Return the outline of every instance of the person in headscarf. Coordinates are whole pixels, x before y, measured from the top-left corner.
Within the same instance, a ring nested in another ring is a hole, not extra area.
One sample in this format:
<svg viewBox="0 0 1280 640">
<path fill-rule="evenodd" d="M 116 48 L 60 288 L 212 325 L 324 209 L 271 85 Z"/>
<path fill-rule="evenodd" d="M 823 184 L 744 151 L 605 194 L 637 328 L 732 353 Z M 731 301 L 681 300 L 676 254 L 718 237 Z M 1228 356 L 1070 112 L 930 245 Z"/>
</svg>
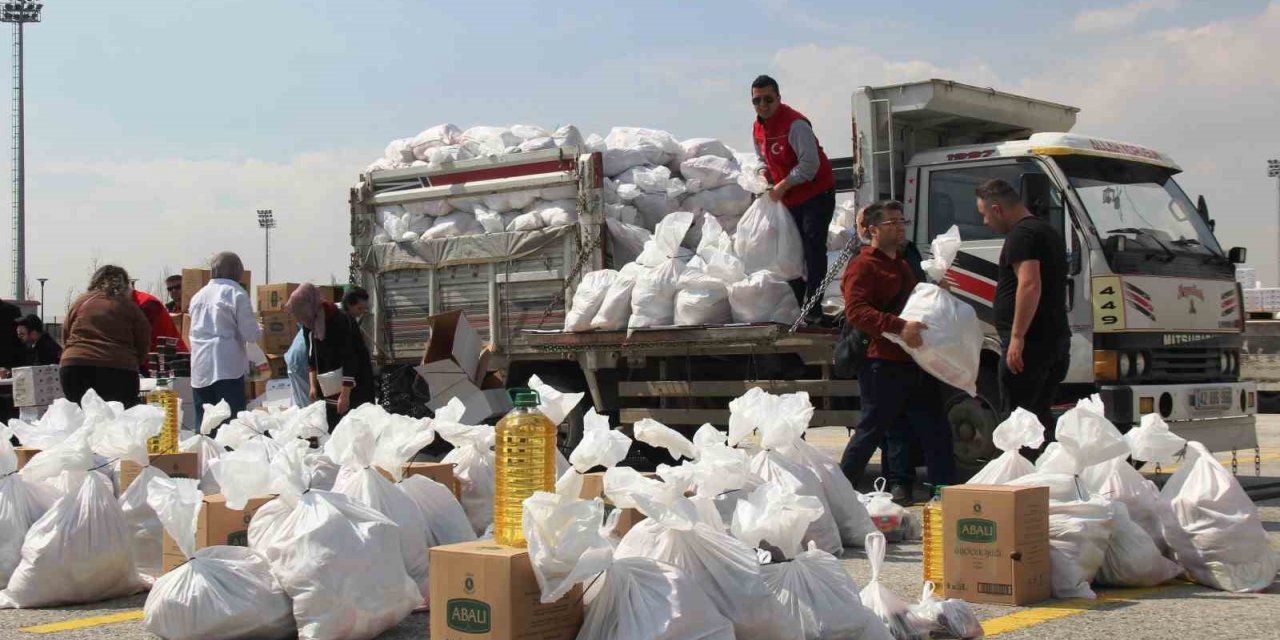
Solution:
<svg viewBox="0 0 1280 640">
<path fill-rule="evenodd" d="M 230 251 L 216 254 L 212 263 L 212 280 L 195 294 L 190 303 L 191 381 L 194 398 L 196 425 L 202 421 L 204 404 L 214 405 L 223 400 L 230 406 L 233 416 L 246 409 L 247 397 L 245 386 L 249 365 L 246 344 L 259 342 L 262 330 L 254 315 L 249 295 L 240 284 L 244 271 L 240 258 Z"/>
<path fill-rule="evenodd" d="M 298 287 L 287 302 L 287 308 L 293 319 L 302 326 L 303 338 L 307 344 L 310 375 L 310 398 L 314 401 L 325 398 L 330 429 L 336 426 L 341 417 L 352 409 L 375 399 L 372 365 L 368 350 L 356 321 L 349 315 L 322 297 L 318 288 L 308 283 Z M 320 388 L 319 375 L 342 371 L 341 387 L 337 392 L 327 394 Z"/>
<path fill-rule="evenodd" d="M 151 338 L 151 326 L 143 312 L 131 298 L 132 289 L 128 273 L 121 267 L 108 265 L 100 268 L 93 275 L 88 290 L 72 303 L 63 325 L 64 350 L 60 362 L 60 377 L 65 398 L 78 404 L 89 389 L 93 389 L 103 400 L 120 402 L 127 408 L 139 403 L 139 370 L 145 361 Z"/>
</svg>

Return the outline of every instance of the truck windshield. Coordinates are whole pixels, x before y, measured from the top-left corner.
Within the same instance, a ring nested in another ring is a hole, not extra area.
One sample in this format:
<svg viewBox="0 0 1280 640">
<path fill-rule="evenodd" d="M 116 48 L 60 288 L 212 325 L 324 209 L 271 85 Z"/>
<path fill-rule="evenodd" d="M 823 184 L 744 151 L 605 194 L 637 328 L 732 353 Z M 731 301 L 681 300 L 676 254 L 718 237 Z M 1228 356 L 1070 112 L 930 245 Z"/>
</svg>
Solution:
<svg viewBox="0 0 1280 640">
<path fill-rule="evenodd" d="M 1116 235 L 1152 235 L 1171 250 L 1190 253 L 1222 255 L 1220 246 L 1192 203 L 1173 179 L 1171 170 L 1140 162 L 1078 155 L 1056 157 L 1059 164 L 1103 239 Z"/>
</svg>

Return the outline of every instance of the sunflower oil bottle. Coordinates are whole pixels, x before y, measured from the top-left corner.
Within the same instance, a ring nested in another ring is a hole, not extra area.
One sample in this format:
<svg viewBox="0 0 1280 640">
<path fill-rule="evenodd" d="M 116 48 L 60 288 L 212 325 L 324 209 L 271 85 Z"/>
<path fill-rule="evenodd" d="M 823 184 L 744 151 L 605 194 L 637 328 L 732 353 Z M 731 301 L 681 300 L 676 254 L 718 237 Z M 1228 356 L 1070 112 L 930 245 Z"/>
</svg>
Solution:
<svg viewBox="0 0 1280 640">
<path fill-rule="evenodd" d="M 518 547 L 526 546 L 523 530 L 523 502 L 537 491 L 555 492 L 555 458 L 557 434 L 556 426 L 538 410 L 539 395 L 531 390 L 524 389 L 511 392 L 514 408 L 497 425 L 495 433 L 495 471 L 496 479 L 494 513 L 494 540 L 499 544 Z"/>
</svg>

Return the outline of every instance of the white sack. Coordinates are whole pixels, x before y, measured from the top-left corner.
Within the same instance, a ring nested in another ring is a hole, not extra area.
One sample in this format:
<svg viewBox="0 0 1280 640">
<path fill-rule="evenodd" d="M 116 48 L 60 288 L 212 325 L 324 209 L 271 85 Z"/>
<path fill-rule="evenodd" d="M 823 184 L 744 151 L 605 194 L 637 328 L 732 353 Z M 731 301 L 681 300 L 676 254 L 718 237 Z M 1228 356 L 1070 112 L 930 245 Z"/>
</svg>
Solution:
<svg viewBox="0 0 1280 640">
<path fill-rule="evenodd" d="M 1151 536 L 1130 518 L 1124 503 L 1111 501 L 1113 511 L 1112 532 L 1106 551 L 1103 564 L 1094 579 L 1098 585 L 1121 587 L 1149 587 L 1158 585 L 1173 579 L 1182 573 L 1182 568 L 1176 563 L 1164 557 Z"/>
<path fill-rule="evenodd" d="M 1140 425 L 1130 429 L 1124 436 L 1134 460 L 1159 464 L 1167 464 L 1173 462 L 1177 454 L 1184 450 L 1187 441 L 1170 431 L 1167 424 L 1159 414 L 1153 413 L 1141 416 Z"/>
<path fill-rule="evenodd" d="M 606 225 L 609 235 L 608 247 L 610 256 L 610 266 L 617 267 L 622 270 L 621 265 L 630 264 L 640 256 L 646 244 L 652 240 L 653 234 L 649 231 L 636 224 L 610 218 L 606 218 Z"/>
<path fill-rule="evenodd" d="M 576 584 L 587 582 L 608 568 L 612 560 L 613 550 L 611 544 L 599 531 L 603 517 L 603 503 L 600 499 L 582 500 L 539 491 L 524 501 L 522 528 L 528 544 L 530 562 L 541 592 L 541 603 L 548 604 L 561 600 Z"/>
<path fill-rule="evenodd" d="M 800 314 L 800 309 L 791 286 L 771 271 L 756 271 L 743 280 L 727 286 L 732 317 L 733 321 L 739 323 L 774 323 L 790 325 Z"/>
<path fill-rule="evenodd" d="M 1211 454 L 1202 444 L 1193 441 L 1187 444 L 1187 455 L 1182 465 L 1163 487 L 1161 496 L 1171 507 L 1164 525 L 1164 532 L 1175 560 L 1185 567 L 1193 580 L 1206 586 L 1231 592 L 1256 592 L 1268 588 L 1277 574 L 1277 561 L 1255 505 L 1237 481 Z"/>
<path fill-rule="evenodd" d="M 20 419 L 10 420 L 8 424 L 13 436 L 17 437 L 22 446 L 43 450 L 47 450 L 62 442 L 85 423 L 85 415 L 80 406 L 63 398 L 57 398 L 48 408 L 36 423 L 32 424 Z"/>
<path fill-rule="evenodd" d="M 482 535 L 492 522 L 495 490 L 495 457 L 492 449 L 495 437 L 494 427 L 486 425 L 462 425 L 458 421 L 465 412 L 465 406 L 455 397 L 442 409 L 436 412 L 435 426 L 441 437 L 455 446 L 441 461 L 454 464 L 454 474 L 461 486 L 461 503 L 477 535 Z"/>
<path fill-rule="evenodd" d="M 58 605 L 94 603 L 134 594 L 145 589 L 147 584 L 138 573 L 131 555 L 131 534 L 109 481 L 103 475 L 83 470 L 66 470 L 60 479 L 60 484 L 71 489 L 51 506 L 27 531 L 22 548 L 22 559 L 13 572 L 6 589 L 0 592 L 0 609 L 47 607 Z"/>
<path fill-rule="evenodd" d="M 956 225 L 952 225 L 947 231 L 935 237 L 931 242 L 931 251 L 932 257 L 923 261 L 919 264 L 931 282 L 941 282 L 959 250 L 962 242 L 959 230 Z"/>
<path fill-rule="evenodd" d="M 475 157 L 502 155 L 510 148 L 518 145 L 523 141 L 508 128 L 487 126 L 476 126 L 463 131 L 460 141 L 462 148 Z"/>
<path fill-rule="evenodd" d="M 643 268 L 632 263 L 623 268 L 602 299 L 599 309 L 590 322 L 590 328 L 597 330 L 619 330 L 626 327 L 630 318 L 632 294 L 634 289 L 637 273 L 642 272 Z"/>
<path fill-rule="evenodd" d="M 815 497 L 797 495 L 793 486 L 785 482 L 770 481 L 757 486 L 745 499 L 737 502 L 730 529 L 734 537 L 751 547 L 760 548 L 773 547 L 778 549 L 786 559 L 795 559 L 803 549 L 802 541 L 809 526 L 823 516 L 824 509 L 820 500 Z"/>
<path fill-rule="evenodd" d="M 1094 394 L 1089 398 L 1085 398 L 1078 401 L 1076 406 L 1059 417 L 1055 435 L 1056 440 L 1076 464 L 1076 474 L 1090 466 L 1118 457 L 1127 455 L 1129 451 L 1128 444 L 1115 426 L 1106 418 L 1103 404 L 1098 394 Z"/>
<path fill-rule="evenodd" d="M 577 637 L 581 640 L 611 639 L 616 640 L 734 640 L 733 624 L 719 612 L 702 587 L 673 565 L 642 557 L 616 559 L 601 579 L 589 588 L 585 595 L 586 615 Z"/>
<path fill-rule="evenodd" d="M 683 151 L 678 141 L 665 131 L 633 127 L 614 127 L 605 138 L 604 169 L 606 175 L 615 176 L 629 168 L 642 164 L 667 165 L 678 162 L 682 159 Z"/>
<path fill-rule="evenodd" d="M 0 427 L 0 589 L 3 589 L 20 560 L 23 541 L 30 526 L 41 518 L 59 497 L 56 491 L 45 483 L 30 481 L 17 473 L 17 457 L 9 441 L 10 433 L 8 429 Z"/>
<path fill-rule="evenodd" d="M 664 258 L 661 262 L 638 276 L 632 292 L 632 312 L 628 324 L 629 329 L 671 325 L 674 320 L 675 297 L 679 286 L 679 277 L 684 268 L 684 263 L 679 257 L 680 244 L 693 218 L 693 214 L 688 212 L 675 212 L 664 218 L 655 231 L 654 242 L 654 252 Z"/>
<path fill-rule="evenodd" d="M 1096 597 L 1090 585 L 1104 562 L 1113 528 L 1113 510 L 1110 502 L 1103 498 L 1095 498 L 1088 501 L 1063 502 L 1051 501 L 1049 511 L 1049 525 L 1052 595 L 1056 598 L 1085 598 L 1092 599 Z"/>
<path fill-rule="evenodd" d="M 682 209 L 698 213 L 709 213 L 718 217 L 739 218 L 752 206 L 752 195 L 737 184 L 731 184 L 711 189 L 705 189 L 685 196 L 681 203 Z"/>
<path fill-rule="evenodd" d="M 823 513 L 807 527 L 803 542 L 815 542 L 819 548 L 833 554 L 842 552 L 843 545 L 838 528 L 828 509 L 822 502 L 825 496 L 819 478 L 811 471 L 805 467 L 790 461 L 776 451 L 765 450 L 758 453 L 751 461 L 751 472 L 764 483 L 773 482 L 788 485 L 797 495 L 815 497 L 823 507 Z"/>
<path fill-rule="evenodd" d="M 886 544 L 885 537 L 879 533 L 872 533 L 867 536 L 865 544 L 871 569 L 870 580 L 860 593 L 861 604 L 880 620 L 894 640 L 904 640 L 927 639 L 929 624 L 910 612 L 908 603 L 880 582 L 880 574 L 884 559 Z"/>
<path fill-rule="evenodd" d="M 517 216 L 508 224 L 506 229 L 508 232 L 525 231 L 530 231 L 544 228 L 546 225 L 545 221 L 538 212 L 527 212 Z"/>
<path fill-rule="evenodd" d="M 1102 496 L 1125 506 L 1127 515 L 1149 535 L 1162 552 L 1167 550 L 1162 523 L 1169 509 L 1168 503 L 1161 499 L 1159 490 L 1154 483 L 1144 477 L 1121 457 L 1085 469 L 1080 478 L 1090 493 Z"/>
<path fill-rule="evenodd" d="M 864 544 L 866 535 L 878 530 L 862 501 L 861 497 L 837 463 L 826 454 L 804 440 L 798 440 L 779 451 L 783 456 L 806 467 L 818 477 L 825 496 L 825 502 L 837 526 L 844 547 L 860 547 Z"/>
<path fill-rule="evenodd" d="M 954 598 L 942 599 L 935 597 L 935 584 L 927 580 L 924 585 L 920 602 L 909 607 L 909 612 L 922 622 L 927 623 L 931 632 L 940 634 L 944 637 L 966 640 L 982 638 L 986 636 L 981 623 L 969 604 L 963 600 Z"/>
<path fill-rule="evenodd" d="M 462 143 L 462 132 L 457 126 L 445 123 L 431 127 L 421 132 L 409 141 L 409 145 L 413 159 L 425 161 L 430 160 L 429 152 L 433 149 L 455 145 Z"/>
<path fill-rule="evenodd" d="M 679 290 L 676 294 L 673 321 L 676 326 L 728 325 L 732 319 L 731 307 L 728 298 L 728 291 L 724 282 L 702 270 L 686 269 L 681 275 L 678 282 Z"/>
<path fill-rule="evenodd" d="M 716 156 L 689 157 L 680 166 L 681 175 L 688 181 L 697 181 L 702 189 L 712 189 L 736 183 L 740 170 L 735 160 Z"/>
<path fill-rule="evenodd" d="M 416 475 L 400 481 L 396 486 L 419 507 L 429 531 L 429 544 L 433 546 L 472 541 L 477 537 L 462 506 L 450 488 L 424 476 Z"/>
<path fill-rule="evenodd" d="M 713 156 L 736 161 L 733 152 L 718 139 L 708 138 L 694 138 L 680 142 L 684 158 L 696 158 L 706 156 Z"/>
<path fill-rule="evenodd" d="M 431 226 L 421 233 L 421 239 L 429 240 L 472 235 L 483 232 L 483 228 L 473 213 L 462 211 L 456 211 L 446 215 L 431 219 Z"/>
<path fill-rule="evenodd" d="M 405 165 L 414 160 L 410 138 L 391 140 L 384 150 L 384 155 L 382 159 L 389 168 L 395 168 L 401 165 Z M 380 164 L 378 161 L 374 164 Z"/>
<path fill-rule="evenodd" d="M 587 151 L 585 142 L 582 135 L 577 127 L 573 125 L 563 125 L 554 131 L 551 136 L 556 145 L 560 147 L 579 147 L 583 151 Z"/>
<path fill-rule="evenodd" d="M 748 209 L 739 222 L 734 238 L 736 255 L 742 260 L 746 272 L 751 273 L 763 270 L 768 271 L 784 282 L 805 277 L 804 252 L 799 231 L 791 214 L 782 203 L 765 197 L 758 198 Z"/>
<path fill-rule="evenodd" d="M 396 625 L 422 603 L 422 594 L 406 572 L 396 525 L 382 515 L 337 493 L 307 489 L 308 479 L 300 450 L 287 449 L 272 462 L 274 485 L 281 495 L 258 510 L 248 526 L 249 547 L 263 554 L 291 601 L 301 640 L 371 639 Z"/>
<path fill-rule="evenodd" d="M 610 288 L 618 277 L 618 272 L 611 269 L 592 271 L 584 275 L 575 290 L 569 310 L 566 314 L 564 326 L 564 332 L 577 332 L 586 331 L 591 328 L 591 322 L 599 310 Z"/>
<path fill-rule="evenodd" d="M 1025 409 L 1017 407 L 1008 418 L 1001 422 L 993 432 L 993 444 L 1004 453 L 989 462 L 965 484 L 996 485 L 1007 484 L 1019 478 L 1035 472 L 1035 466 L 1020 453 L 1021 448 L 1037 448 L 1044 442 L 1044 426 L 1040 424 L 1037 417 Z"/>
<path fill-rule="evenodd" d="M 886 333 L 885 337 L 902 346 L 925 371 L 946 384 L 976 396 L 976 386 L 983 339 L 983 329 L 972 306 L 933 284 L 919 282 L 914 289 L 899 317 L 906 321 L 922 321 L 927 327 L 922 334 L 923 344 L 919 347 L 909 347 L 899 335 Z"/>
<path fill-rule="evenodd" d="M 196 522 L 203 496 L 195 479 L 156 480 L 149 490 L 148 502 L 189 561 L 158 579 L 145 602 L 143 624 L 147 631 L 167 640 L 240 640 L 288 638 L 296 633 L 291 603 L 271 572 L 269 563 L 260 553 L 244 547 L 216 546 L 195 550 Z"/>
<path fill-rule="evenodd" d="M 791 562 L 762 565 L 762 573 L 767 584 L 779 601 L 797 621 L 806 640 L 889 640 L 890 636 L 883 623 L 860 603 L 858 585 L 834 556 L 818 549 L 811 544 L 809 549 L 797 555 Z"/>
</svg>

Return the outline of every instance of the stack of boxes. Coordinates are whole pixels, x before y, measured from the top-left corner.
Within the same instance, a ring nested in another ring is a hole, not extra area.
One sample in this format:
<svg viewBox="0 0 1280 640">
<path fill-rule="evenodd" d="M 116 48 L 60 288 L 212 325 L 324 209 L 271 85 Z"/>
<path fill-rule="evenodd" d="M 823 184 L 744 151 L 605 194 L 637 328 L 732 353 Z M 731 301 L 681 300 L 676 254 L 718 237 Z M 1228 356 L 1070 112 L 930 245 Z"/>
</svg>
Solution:
<svg viewBox="0 0 1280 640">
<path fill-rule="evenodd" d="M 210 269 L 202 268 L 183 268 L 182 273 L 182 284 L 181 313 L 171 314 L 176 326 L 180 329 L 183 341 L 190 346 L 190 332 L 191 328 L 189 312 L 192 298 L 212 279 L 212 273 Z M 251 272 L 246 270 L 240 282 L 246 292 L 251 291 Z"/>
<path fill-rule="evenodd" d="M 267 357 L 270 368 L 270 379 L 250 381 L 247 393 L 250 400 L 262 397 L 273 380 L 287 379 L 288 375 L 283 356 L 291 345 L 299 329 L 297 324 L 287 310 L 287 303 L 290 297 L 299 286 L 299 283 L 272 283 L 258 286 L 256 291 L 258 319 L 263 329 L 263 333 L 260 345 Z M 337 286 L 317 286 L 326 301 L 335 303 L 340 301 L 342 288 Z"/>
<path fill-rule="evenodd" d="M 14 407 L 18 409 L 23 419 L 36 420 L 41 416 L 50 404 L 63 396 L 58 365 L 19 367 L 12 370 Z"/>
</svg>

